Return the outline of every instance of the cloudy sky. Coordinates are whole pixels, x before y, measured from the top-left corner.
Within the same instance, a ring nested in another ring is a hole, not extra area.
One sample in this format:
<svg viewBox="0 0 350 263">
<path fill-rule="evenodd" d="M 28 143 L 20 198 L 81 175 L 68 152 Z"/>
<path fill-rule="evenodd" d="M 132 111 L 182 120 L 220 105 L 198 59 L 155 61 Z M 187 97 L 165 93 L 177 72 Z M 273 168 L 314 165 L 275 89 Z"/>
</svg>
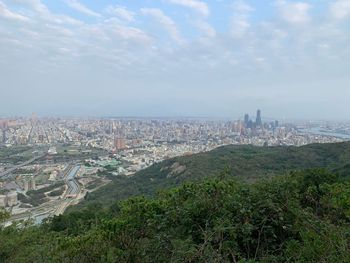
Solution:
<svg viewBox="0 0 350 263">
<path fill-rule="evenodd" d="M 318 119 L 350 119 L 350 0 L 306 0 L 296 1 L 288 0 L 129 0 L 125 1 L 111 0 L 0 0 L 0 116 L 28 115 L 35 111 L 38 115 L 140 116 L 180 116 L 239 117 L 245 112 L 254 112 L 258 107 L 268 116 L 279 118 Z"/>
</svg>

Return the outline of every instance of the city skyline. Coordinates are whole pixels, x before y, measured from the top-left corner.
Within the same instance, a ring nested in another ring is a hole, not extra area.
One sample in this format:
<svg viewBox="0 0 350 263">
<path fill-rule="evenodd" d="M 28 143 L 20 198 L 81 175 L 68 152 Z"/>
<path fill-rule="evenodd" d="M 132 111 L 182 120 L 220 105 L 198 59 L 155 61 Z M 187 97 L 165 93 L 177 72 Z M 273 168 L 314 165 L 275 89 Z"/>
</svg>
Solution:
<svg viewBox="0 0 350 263">
<path fill-rule="evenodd" d="M 345 142 L 350 140 L 350 122 L 286 122 L 265 118 L 265 111 L 258 109 L 253 113 L 245 113 L 243 119 L 210 120 L 206 119 L 192 119 L 114 118 L 43 118 L 34 112 L 28 118 L 0 119 L 0 148 L 1 152 L 0 173 L 0 208 L 11 212 L 11 218 L 5 224 L 30 218 L 34 224 L 40 224 L 45 218 L 60 215 L 69 207 L 83 201 L 88 194 L 111 182 L 111 178 L 131 178 L 139 172 L 163 161 L 176 157 L 193 155 L 199 153 L 206 153 L 219 148 L 246 145 L 262 147 L 266 149 L 270 146 L 286 147 L 290 146 L 297 147 L 314 144 Z M 170 166 L 177 171 L 184 171 L 185 166 L 176 165 Z"/>
<path fill-rule="evenodd" d="M 299 1 L 275 0 L 264 1 L 252 0 L 228 0 L 214 1 L 196 0 L 114 1 L 62 0 L 57 1 L 39 0 L 0 0 L 0 39 L 1 105 L 0 116 L 27 116 L 34 112 L 41 116 L 97 116 L 177 117 L 182 116 L 207 117 L 238 117 L 254 108 L 264 109 L 265 115 L 278 119 L 329 120 L 349 120 L 347 113 L 350 109 L 347 102 L 350 92 L 348 86 L 350 82 L 350 49 L 349 44 L 350 4 L 348 0 Z"/>
<path fill-rule="evenodd" d="M 231 116 L 215 116 L 199 115 L 195 116 L 177 115 L 170 116 L 166 115 L 114 115 L 98 115 L 88 114 L 90 115 L 82 114 L 47 114 L 43 113 L 38 115 L 38 119 L 46 120 L 53 119 L 61 119 L 92 120 L 96 119 L 115 120 L 167 120 L 171 121 L 182 120 L 195 120 L 218 121 L 244 121 L 246 112 L 245 114 L 242 110 L 239 114 L 231 114 Z M 264 116 L 262 119 L 263 122 L 273 121 L 277 120 L 286 123 L 308 123 L 306 122 L 315 123 L 346 123 L 350 122 L 350 118 L 310 118 L 276 117 L 272 115 L 270 116 Z M 29 111 L 28 113 L 15 115 L 0 115 L 0 121 L 8 121 L 22 119 L 30 119 L 33 113 Z M 249 118 L 253 118 L 255 122 L 256 112 L 252 110 L 253 111 L 249 111 Z"/>
</svg>

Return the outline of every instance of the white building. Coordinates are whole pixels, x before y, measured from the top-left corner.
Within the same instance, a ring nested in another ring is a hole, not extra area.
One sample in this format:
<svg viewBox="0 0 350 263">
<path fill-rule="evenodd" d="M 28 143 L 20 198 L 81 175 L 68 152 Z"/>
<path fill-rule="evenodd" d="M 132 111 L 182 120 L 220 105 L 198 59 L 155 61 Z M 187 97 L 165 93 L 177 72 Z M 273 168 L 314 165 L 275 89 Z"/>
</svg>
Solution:
<svg viewBox="0 0 350 263">
<path fill-rule="evenodd" d="M 0 207 L 10 207 L 14 206 L 18 204 L 17 193 L 18 192 L 10 192 L 5 195 L 0 195 Z"/>
<path fill-rule="evenodd" d="M 6 199 L 6 195 L 0 195 L 0 207 L 6 207 L 7 204 Z"/>
</svg>

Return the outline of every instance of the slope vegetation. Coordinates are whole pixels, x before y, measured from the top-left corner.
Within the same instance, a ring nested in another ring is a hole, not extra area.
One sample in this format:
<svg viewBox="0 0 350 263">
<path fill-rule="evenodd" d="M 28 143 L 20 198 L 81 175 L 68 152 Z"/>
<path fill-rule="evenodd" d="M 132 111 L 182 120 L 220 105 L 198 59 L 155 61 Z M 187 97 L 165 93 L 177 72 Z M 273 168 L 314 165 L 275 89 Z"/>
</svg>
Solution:
<svg viewBox="0 0 350 263">
<path fill-rule="evenodd" d="M 109 205 L 115 200 L 121 200 L 136 195 L 152 196 L 159 190 L 165 189 L 179 185 L 184 182 L 191 181 L 199 181 L 209 177 L 217 176 L 224 171 L 231 176 L 240 178 L 248 182 L 252 182 L 259 178 L 275 175 L 282 175 L 292 170 L 300 170 L 314 168 L 326 168 L 343 176 L 347 176 L 350 171 L 350 141 L 345 143 L 327 144 L 316 144 L 299 147 L 265 147 L 243 146 L 227 146 L 218 148 L 212 151 L 188 156 L 179 157 L 163 161 L 152 166 L 137 173 L 132 178 L 118 177 L 111 177 L 113 182 L 88 195 L 85 200 L 79 205 L 70 209 L 72 211 L 96 202 L 105 205 Z"/>
<path fill-rule="evenodd" d="M 220 178 L 211 178 L 199 183 L 188 182 L 177 188 L 161 192 L 154 198 L 135 197 L 121 202 L 117 202 L 107 209 L 95 206 L 54 218 L 42 226 L 24 226 L 20 228 L 12 227 L 0 230 L 0 262 L 165 262 L 236 262 L 245 263 L 264 262 L 268 263 L 289 262 L 304 262 L 345 263 L 350 262 L 350 184 L 337 176 L 322 169 L 316 169 L 292 173 L 252 183 L 242 183 L 228 175 L 222 174 Z"/>
</svg>

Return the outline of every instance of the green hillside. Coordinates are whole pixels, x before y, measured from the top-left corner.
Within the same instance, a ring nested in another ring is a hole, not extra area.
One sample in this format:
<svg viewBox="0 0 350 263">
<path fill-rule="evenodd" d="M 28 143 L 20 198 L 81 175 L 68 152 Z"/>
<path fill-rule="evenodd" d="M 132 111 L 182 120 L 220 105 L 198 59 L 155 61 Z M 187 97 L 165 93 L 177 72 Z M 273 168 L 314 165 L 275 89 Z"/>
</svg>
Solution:
<svg viewBox="0 0 350 263">
<path fill-rule="evenodd" d="M 346 263 L 350 262 L 350 184 L 336 175 L 320 169 L 292 173 L 252 183 L 243 183 L 223 173 L 219 178 L 206 179 L 199 183 L 185 183 L 181 187 L 161 192 L 154 198 L 135 197 L 121 202 L 116 202 L 109 208 L 94 206 L 54 218 L 41 226 L 24 225 L 20 228 L 12 227 L 0 230 L 0 262 L 75 262 L 89 263 L 94 262 L 160 262 L 201 262 L 278 263 L 283 262 Z M 6 216 L 0 212 L 0 221 Z"/>
<path fill-rule="evenodd" d="M 350 182 L 347 177 L 350 170 L 350 143 L 309 145 L 304 147 L 281 147 L 225 146 L 209 152 L 167 160 L 139 172 L 133 178 L 114 177 L 113 182 L 88 196 L 84 202 L 63 215 L 53 218 L 39 226 L 33 226 L 29 223 L 0 229 L 0 262 L 201 262 L 238 262 L 242 263 L 265 262 L 350 262 Z M 0 222 L 8 216 L 0 211 Z"/>
<path fill-rule="evenodd" d="M 219 175 L 222 171 L 226 170 L 230 176 L 237 177 L 249 182 L 255 181 L 258 178 L 274 175 L 282 175 L 291 170 L 299 170 L 311 168 L 326 168 L 332 171 L 338 172 L 342 176 L 347 176 L 350 172 L 350 142 L 330 144 L 317 144 L 300 147 L 267 147 L 243 146 L 229 146 L 221 147 L 209 152 L 170 159 L 154 165 L 137 173 L 132 178 L 118 177 L 111 177 L 112 183 L 103 187 L 87 196 L 85 201 L 76 207 L 69 208 L 69 212 L 75 210 L 95 202 L 105 205 L 109 204 L 116 200 L 124 199 L 134 195 L 143 195 L 150 196 L 155 194 L 159 190 L 177 186 L 186 181 L 197 181 L 205 178 Z"/>
</svg>

